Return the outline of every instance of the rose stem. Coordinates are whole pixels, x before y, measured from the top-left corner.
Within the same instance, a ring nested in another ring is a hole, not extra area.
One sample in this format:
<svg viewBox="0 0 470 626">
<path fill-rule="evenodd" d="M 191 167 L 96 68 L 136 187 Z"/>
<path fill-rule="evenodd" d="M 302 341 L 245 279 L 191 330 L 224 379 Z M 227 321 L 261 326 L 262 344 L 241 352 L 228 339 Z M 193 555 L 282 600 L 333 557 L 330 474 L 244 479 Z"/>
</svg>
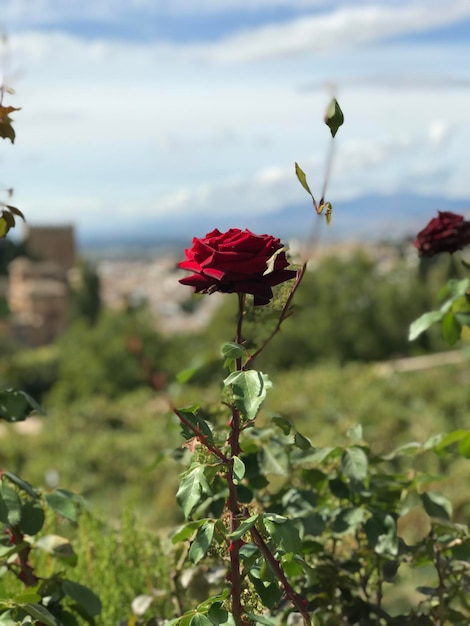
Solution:
<svg viewBox="0 0 470 626">
<path fill-rule="evenodd" d="M 239 525 L 240 511 L 239 507 L 237 487 L 234 476 L 234 457 L 239 455 L 240 451 L 240 444 L 239 440 L 241 423 L 239 409 L 232 403 L 232 418 L 230 422 L 230 430 L 229 441 L 230 449 L 229 466 L 227 474 L 227 478 L 229 494 L 227 502 L 227 506 L 230 514 L 230 533 L 236 532 Z M 240 546 L 242 541 L 238 539 L 229 542 L 230 569 L 229 579 L 231 584 L 231 593 L 232 613 L 236 626 L 242 626 L 248 623 L 243 617 L 243 608 L 241 600 Z M 237 327 L 235 342 L 241 345 L 242 339 L 242 325 L 245 312 L 245 294 L 239 294 L 239 309 Z M 242 371 L 242 361 L 239 357 L 235 363 L 235 371 Z"/>
<path fill-rule="evenodd" d="M 325 197 L 328 184 L 330 178 L 333 161 L 335 142 L 332 136 L 331 139 L 328 151 L 324 178 L 321 197 L 319 204 L 320 207 L 324 202 Z"/>
<path fill-rule="evenodd" d="M 282 585 L 286 595 L 302 616 L 303 621 L 305 626 L 311 626 L 311 620 L 305 606 L 304 600 L 293 590 L 284 573 L 279 563 L 272 553 L 268 546 L 257 529 L 253 526 L 250 531 L 251 537 L 270 567 L 276 577 Z"/>
<path fill-rule="evenodd" d="M 300 269 L 297 270 L 297 275 L 294 284 L 281 312 L 276 325 L 274 329 L 261 346 L 252 354 L 248 356 L 242 369 L 246 371 L 253 361 L 266 347 L 279 331 L 284 320 L 291 316 L 293 312 L 289 310 L 292 300 L 302 280 L 306 270 L 307 262 L 305 262 Z"/>
<path fill-rule="evenodd" d="M 194 433 L 196 439 L 224 463 L 230 463 L 230 459 L 224 455 L 222 451 L 212 444 L 207 440 L 207 436 L 202 433 L 187 420 L 183 413 L 179 410 L 170 402 L 170 407 L 173 412 L 178 418 L 182 424 L 183 424 L 190 430 Z"/>
</svg>

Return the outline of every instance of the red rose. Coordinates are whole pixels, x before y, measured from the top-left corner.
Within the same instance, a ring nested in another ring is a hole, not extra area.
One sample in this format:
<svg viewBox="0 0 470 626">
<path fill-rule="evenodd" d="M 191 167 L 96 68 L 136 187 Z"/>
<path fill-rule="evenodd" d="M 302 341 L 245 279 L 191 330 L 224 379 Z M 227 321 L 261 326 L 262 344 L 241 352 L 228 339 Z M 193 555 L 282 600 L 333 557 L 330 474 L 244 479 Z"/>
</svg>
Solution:
<svg viewBox="0 0 470 626">
<path fill-rule="evenodd" d="M 424 229 L 418 233 L 414 245 L 418 250 L 420 256 L 428 256 L 430 257 L 442 252 L 447 252 L 452 253 L 462 248 L 470 243 L 470 222 L 464 220 L 463 216 L 455 214 L 451 212 L 438 212 L 438 217 L 432 219 Z"/>
<path fill-rule="evenodd" d="M 236 292 L 254 295 L 254 305 L 263 305 L 268 303 L 273 296 L 271 287 L 297 276 L 295 271 L 286 269 L 289 265 L 281 241 L 269 235 L 255 235 L 247 229 L 243 231 L 233 228 L 222 234 L 217 228 L 201 239 L 193 238 L 193 247 L 185 250 L 186 259 L 178 264 L 180 268 L 192 271 L 193 274 L 178 281 L 183 284 L 193 286 L 196 292 L 210 293 L 217 291 L 228 293 Z M 268 272 L 268 261 L 279 251 L 274 260 L 272 272 Z"/>
</svg>

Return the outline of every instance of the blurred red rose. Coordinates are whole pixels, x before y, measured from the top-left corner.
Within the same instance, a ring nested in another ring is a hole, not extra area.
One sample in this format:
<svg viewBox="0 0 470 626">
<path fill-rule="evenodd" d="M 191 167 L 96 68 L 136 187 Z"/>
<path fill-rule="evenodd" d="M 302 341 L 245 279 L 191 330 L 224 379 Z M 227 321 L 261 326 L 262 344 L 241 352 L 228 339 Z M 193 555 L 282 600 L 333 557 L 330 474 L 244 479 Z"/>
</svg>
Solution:
<svg viewBox="0 0 470 626">
<path fill-rule="evenodd" d="M 414 245 L 418 250 L 420 256 L 428 256 L 430 257 L 442 252 L 447 252 L 452 253 L 470 244 L 470 222 L 464 220 L 463 216 L 455 214 L 451 212 L 438 212 L 438 217 L 432 219 L 424 229 L 419 232 L 415 241 Z"/>
<path fill-rule="evenodd" d="M 234 292 L 252 294 L 255 306 L 267 304 L 273 296 L 272 287 L 296 276 L 296 271 L 286 269 L 289 264 L 280 240 L 269 235 L 255 235 L 247 229 L 243 231 L 233 228 L 222 234 L 217 228 L 202 238 L 193 238 L 192 248 L 185 250 L 186 259 L 178 264 L 180 268 L 192 271 L 193 274 L 180 280 L 180 283 L 194 287 L 196 292 L 211 293 L 218 291 L 228 293 Z M 272 267 L 272 271 L 268 272 L 268 261 L 273 258 L 277 251 Z"/>
</svg>

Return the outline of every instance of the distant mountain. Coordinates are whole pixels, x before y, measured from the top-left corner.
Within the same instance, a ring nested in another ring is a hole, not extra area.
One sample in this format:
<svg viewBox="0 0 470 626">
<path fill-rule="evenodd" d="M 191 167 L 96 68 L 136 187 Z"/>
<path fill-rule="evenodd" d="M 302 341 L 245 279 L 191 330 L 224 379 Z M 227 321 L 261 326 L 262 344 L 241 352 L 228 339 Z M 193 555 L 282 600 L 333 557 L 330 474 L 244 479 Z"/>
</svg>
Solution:
<svg viewBox="0 0 470 626">
<path fill-rule="evenodd" d="M 84 252 L 107 251 L 114 256 L 136 256 L 161 254 L 170 250 L 180 250 L 188 246 L 193 236 L 201 237 L 216 227 L 222 231 L 232 227 L 247 228 L 257 233 L 269 233 L 284 239 L 305 239 L 314 225 L 314 208 L 306 202 L 301 205 L 287 206 L 276 212 L 268 214 L 252 214 L 239 216 L 219 214 L 216 219 L 211 216 L 196 216 L 177 219 L 147 218 L 139 223 L 135 222 L 131 226 L 107 227 L 106 231 L 78 233 L 79 246 Z M 441 209 L 466 214 L 470 211 L 470 199 L 451 199 L 444 197 L 405 194 L 369 195 L 347 200 L 333 201 L 333 224 L 323 230 L 322 237 L 328 241 L 350 239 L 367 241 L 388 240 L 398 240 L 408 236 L 414 236 Z"/>
</svg>

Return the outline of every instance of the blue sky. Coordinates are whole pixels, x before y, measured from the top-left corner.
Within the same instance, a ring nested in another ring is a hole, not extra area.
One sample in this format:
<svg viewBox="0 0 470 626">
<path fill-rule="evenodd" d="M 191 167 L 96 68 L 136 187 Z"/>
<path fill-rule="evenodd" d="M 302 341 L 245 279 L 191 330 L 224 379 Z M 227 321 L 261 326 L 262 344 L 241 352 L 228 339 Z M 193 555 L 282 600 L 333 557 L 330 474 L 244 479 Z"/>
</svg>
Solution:
<svg viewBox="0 0 470 626">
<path fill-rule="evenodd" d="M 0 67 L 15 95 L 5 97 L 4 103 L 23 107 L 15 116 L 17 141 L 13 147 L 4 142 L 0 145 L 1 185 L 15 187 L 15 201 L 32 222 L 75 222 L 82 233 L 94 229 L 124 229 L 129 225 L 160 217 L 182 222 L 195 215 L 210 217 L 233 215 L 237 227 L 254 212 L 265 214 L 308 200 L 292 173 L 295 160 L 306 170 L 312 189 L 319 195 L 329 137 L 321 118 L 332 91 L 336 93 L 347 119 L 338 135 L 333 173 L 328 198 L 340 209 L 342 201 L 368 194 L 412 193 L 470 200 L 470 179 L 467 166 L 470 141 L 470 0 L 249 0 L 2 0 L 1 28 L 8 37 Z M 382 220 L 383 229 L 400 228 L 388 214 Z"/>
</svg>

